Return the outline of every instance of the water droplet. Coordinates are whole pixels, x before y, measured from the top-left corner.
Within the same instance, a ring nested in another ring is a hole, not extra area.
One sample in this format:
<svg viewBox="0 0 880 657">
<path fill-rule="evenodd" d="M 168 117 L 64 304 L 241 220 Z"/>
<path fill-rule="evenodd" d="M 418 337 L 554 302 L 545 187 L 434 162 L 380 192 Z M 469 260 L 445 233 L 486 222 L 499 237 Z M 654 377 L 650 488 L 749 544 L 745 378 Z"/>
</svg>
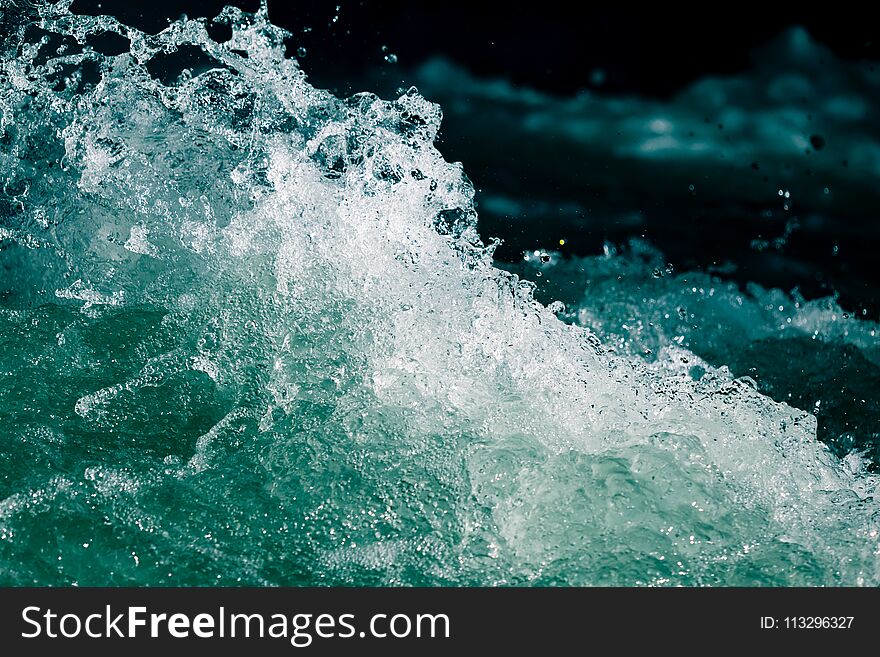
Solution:
<svg viewBox="0 0 880 657">
<path fill-rule="evenodd" d="M 301 46 L 297 50 L 297 56 L 298 58 L 302 58 L 306 57 L 307 53 L 307 49 L 306 48 Z"/>
</svg>

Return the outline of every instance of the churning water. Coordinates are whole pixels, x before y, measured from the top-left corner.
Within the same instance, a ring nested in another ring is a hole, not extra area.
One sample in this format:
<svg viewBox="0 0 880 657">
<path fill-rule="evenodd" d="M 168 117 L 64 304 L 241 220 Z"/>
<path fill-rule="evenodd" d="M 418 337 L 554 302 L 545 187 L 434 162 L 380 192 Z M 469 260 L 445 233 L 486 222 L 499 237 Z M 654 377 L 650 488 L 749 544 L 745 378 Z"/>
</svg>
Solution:
<svg viewBox="0 0 880 657">
<path fill-rule="evenodd" d="M 647 584 L 877 584 L 880 580 L 880 516 L 868 457 L 834 440 L 874 430 L 857 417 L 874 399 L 854 400 L 849 424 L 825 442 L 817 440 L 816 409 L 772 400 L 738 364 L 747 352 L 770 373 L 800 360 L 821 371 L 824 359 L 855 358 L 873 373 L 880 360 L 873 323 L 849 318 L 831 301 L 812 302 L 757 288 L 748 293 L 708 275 L 669 273 L 648 246 L 576 262 L 540 258 L 518 275 L 492 266 L 492 248 L 477 235 L 472 188 L 460 165 L 447 163 L 433 145 L 442 111 L 413 89 L 391 102 L 363 93 L 343 100 L 308 84 L 296 61 L 283 57 L 282 32 L 261 13 L 223 12 L 233 36 L 222 43 L 209 38 L 206 21 L 181 18 L 154 36 L 106 19 L 71 15 L 66 1 L 34 7 L 5 1 L 0 18 L 0 582 L 7 584 Z M 549 267 L 572 267 L 568 306 L 539 304 L 527 277 Z M 169 77 L 164 59 L 185 50 L 200 66 Z"/>
</svg>

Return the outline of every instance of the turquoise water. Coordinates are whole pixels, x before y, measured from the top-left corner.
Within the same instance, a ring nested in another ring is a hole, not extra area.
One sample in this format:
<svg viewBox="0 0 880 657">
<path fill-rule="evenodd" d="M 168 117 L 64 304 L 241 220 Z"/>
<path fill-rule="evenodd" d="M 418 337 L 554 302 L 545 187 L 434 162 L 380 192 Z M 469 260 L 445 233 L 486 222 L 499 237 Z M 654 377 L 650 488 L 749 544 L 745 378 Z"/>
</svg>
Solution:
<svg viewBox="0 0 880 657">
<path fill-rule="evenodd" d="M 35 9 L 2 4 L 0 128 L 0 583 L 16 585 L 333 584 L 380 585 L 699 585 L 878 584 L 880 525 L 870 466 L 878 354 L 874 323 L 845 315 L 832 299 L 811 301 L 756 287 L 746 292 L 708 275 L 671 272 L 646 244 L 580 261 L 535 253 L 515 272 L 499 270 L 476 230 L 474 191 L 460 165 L 446 162 L 434 145 L 442 111 L 413 89 L 388 102 L 366 93 L 342 100 L 309 84 L 296 61 L 283 58 L 282 33 L 261 13 L 224 12 L 233 36 L 221 44 L 208 37 L 205 21 L 182 19 L 151 36 L 108 19 L 71 16 L 65 2 Z M 850 359 L 854 394 L 806 389 L 794 396 L 781 364 L 808 362 L 818 387 L 841 358 Z M 206 63 L 197 70 L 157 76 L 154 61 L 183 48 L 199 48 Z M 561 273 L 549 307 L 534 299 L 532 282 L 552 270 Z M 845 427 L 840 412 L 822 415 L 828 405 L 852 404 Z"/>
</svg>

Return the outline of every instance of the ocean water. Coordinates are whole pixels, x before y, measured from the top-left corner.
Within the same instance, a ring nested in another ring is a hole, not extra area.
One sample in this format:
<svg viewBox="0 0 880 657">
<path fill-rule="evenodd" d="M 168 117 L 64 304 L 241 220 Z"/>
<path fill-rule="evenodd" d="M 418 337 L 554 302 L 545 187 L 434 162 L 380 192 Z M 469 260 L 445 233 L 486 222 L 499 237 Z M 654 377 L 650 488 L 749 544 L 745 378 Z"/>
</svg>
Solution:
<svg viewBox="0 0 880 657">
<path fill-rule="evenodd" d="M 674 271 L 652 245 L 639 242 L 593 257 L 563 258 L 553 251 L 530 252 L 522 262 L 500 269 L 478 231 L 473 188 L 460 164 L 447 162 L 435 145 L 442 109 L 412 89 L 389 101 L 366 93 L 342 99 L 311 85 L 295 60 L 284 58 L 283 34 L 264 13 L 223 12 L 232 38 L 213 41 L 204 20 L 182 18 L 154 36 L 105 18 L 71 16 L 67 0 L 52 5 L 3 2 L 0 22 L 0 583 L 15 585 L 334 585 L 876 585 L 880 579 L 880 506 L 876 503 L 877 325 L 828 299 L 812 300 L 754 285 L 746 289 L 707 273 Z M 183 52 L 199 66 L 174 72 L 174 54 Z"/>
<path fill-rule="evenodd" d="M 880 231 L 874 208 L 880 206 L 880 70 L 874 61 L 845 61 L 798 26 L 788 28 L 752 53 L 750 67 L 734 75 L 707 74 L 665 98 L 603 93 L 602 86 L 563 96 L 515 85 L 506 80 L 480 77 L 451 60 L 439 58 L 405 68 L 405 76 L 444 110 L 441 151 L 467 163 L 467 171 L 481 191 L 477 196 L 481 235 L 504 237 L 495 258 L 516 263 L 527 249 L 555 248 L 559 238 L 567 240 L 562 254 L 591 255 L 602 251 L 603 240 L 618 244 L 643 236 L 680 270 L 726 266 L 728 279 L 789 290 L 796 287 L 809 298 L 838 295 L 843 306 L 862 317 L 880 318 L 876 252 Z"/>
</svg>

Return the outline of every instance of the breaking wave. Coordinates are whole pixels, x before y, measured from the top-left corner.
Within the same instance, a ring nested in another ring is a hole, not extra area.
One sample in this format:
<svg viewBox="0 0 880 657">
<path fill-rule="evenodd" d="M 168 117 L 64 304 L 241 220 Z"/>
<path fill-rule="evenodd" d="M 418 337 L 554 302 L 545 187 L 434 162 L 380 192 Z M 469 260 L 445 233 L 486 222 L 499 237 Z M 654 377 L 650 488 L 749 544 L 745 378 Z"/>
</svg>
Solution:
<svg viewBox="0 0 880 657">
<path fill-rule="evenodd" d="M 754 380 L 701 360 L 699 344 L 643 334 L 636 349 L 623 348 L 610 329 L 612 300 L 623 294 L 638 322 L 663 313 L 663 302 L 635 295 L 627 280 L 588 290 L 579 321 L 560 321 L 561 304 L 541 305 L 527 279 L 492 266 L 492 250 L 477 234 L 472 187 L 459 164 L 447 163 L 433 145 L 442 112 L 413 88 L 393 101 L 362 93 L 343 100 L 311 86 L 295 60 L 284 58 L 283 32 L 259 13 L 228 9 L 215 21 L 232 28 L 228 40 L 213 40 L 210 21 L 183 18 L 151 36 L 106 17 L 73 16 L 66 1 L 29 8 L 3 3 L 0 28 L 8 36 L 0 52 L 0 271 L 0 580 L 8 584 L 583 584 L 791 585 L 878 584 L 880 575 L 876 480 L 857 451 L 832 451 L 817 439 L 817 415 L 763 395 Z M 733 308 L 712 338 L 733 341 L 750 331 L 746 311 Z M 606 267 L 634 266 L 624 255 L 608 255 Z M 876 342 L 868 341 L 853 346 L 876 359 Z M 176 70 L 181 52 L 198 65 Z"/>
</svg>

